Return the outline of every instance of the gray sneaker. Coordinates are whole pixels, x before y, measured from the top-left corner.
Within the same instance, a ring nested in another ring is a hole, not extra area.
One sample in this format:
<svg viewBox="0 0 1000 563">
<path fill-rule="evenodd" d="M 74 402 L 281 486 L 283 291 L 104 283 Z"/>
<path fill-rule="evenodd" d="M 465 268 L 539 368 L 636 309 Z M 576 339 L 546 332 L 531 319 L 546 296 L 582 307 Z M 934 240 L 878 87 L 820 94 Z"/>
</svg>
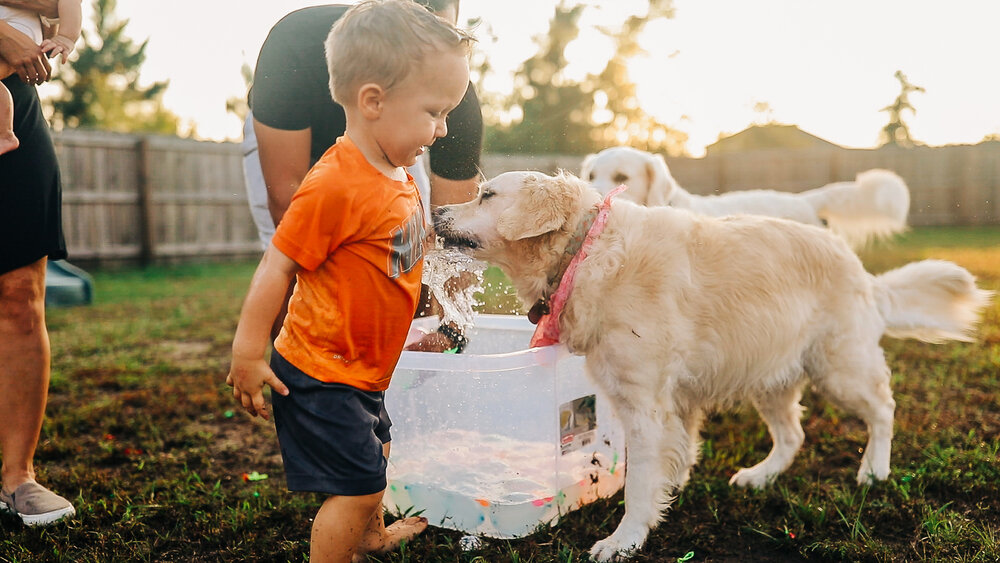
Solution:
<svg viewBox="0 0 1000 563">
<path fill-rule="evenodd" d="M 75 509 L 69 501 L 33 481 L 29 481 L 18 487 L 13 494 L 8 494 L 0 488 L 0 509 L 13 513 L 21 518 L 24 524 L 28 526 L 47 525 L 75 514 Z"/>
</svg>

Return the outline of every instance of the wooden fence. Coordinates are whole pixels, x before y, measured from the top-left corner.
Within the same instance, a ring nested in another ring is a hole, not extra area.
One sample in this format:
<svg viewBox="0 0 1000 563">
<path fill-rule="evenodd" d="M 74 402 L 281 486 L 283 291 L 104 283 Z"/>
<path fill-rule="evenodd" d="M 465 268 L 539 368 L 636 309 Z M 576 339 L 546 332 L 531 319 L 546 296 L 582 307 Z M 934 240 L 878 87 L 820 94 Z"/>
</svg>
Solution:
<svg viewBox="0 0 1000 563">
<path fill-rule="evenodd" d="M 97 132 L 65 131 L 54 136 L 63 179 L 64 227 L 71 261 L 85 263 L 99 263 L 120 261 L 145 263 L 259 254 L 261 247 L 248 208 L 242 170 L 242 156 L 238 144 L 193 141 L 164 136 L 138 136 Z"/>
<path fill-rule="evenodd" d="M 64 183 L 64 224 L 71 260 L 83 264 L 146 263 L 259 255 L 259 242 L 248 208 L 242 172 L 242 155 L 238 144 L 195 141 L 161 136 L 140 136 L 87 131 L 65 131 L 54 135 Z M 858 150 L 766 150 L 697 158 L 670 158 L 666 160 L 678 182 L 692 193 L 705 194 L 756 188 L 799 191 L 832 182 L 852 179 L 857 172 L 876 167 L 892 169 L 905 179 L 911 191 L 911 226 L 1000 224 L 1000 142 L 937 148 Z M 528 169 L 552 172 L 560 168 L 579 173 L 580 157 L 484 154 L 483 170 L 487 178 L 507 170 Z"/>
</svg>

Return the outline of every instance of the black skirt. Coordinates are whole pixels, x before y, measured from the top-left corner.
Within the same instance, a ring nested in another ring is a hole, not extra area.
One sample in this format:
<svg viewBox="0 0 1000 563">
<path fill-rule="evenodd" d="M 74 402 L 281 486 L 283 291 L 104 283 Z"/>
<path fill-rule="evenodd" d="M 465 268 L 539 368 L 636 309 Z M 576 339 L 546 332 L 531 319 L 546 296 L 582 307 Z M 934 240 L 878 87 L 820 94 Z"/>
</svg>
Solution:
<svg viewBox="0 0 1000 563">
<path fill-rule="evenodd" d="M 46 256 L 53 260 L 66 258 L 67 252 L 62 228 L 60 172 L 52 139 L 35 88 L 22 82 L 16 74 L 3 80 L 3 84 L 10 90 L 14 101 L 14 132 L 20 142 L 19 148 L 0 156 L 0 275 L 33 263 Z"/>
</svg>

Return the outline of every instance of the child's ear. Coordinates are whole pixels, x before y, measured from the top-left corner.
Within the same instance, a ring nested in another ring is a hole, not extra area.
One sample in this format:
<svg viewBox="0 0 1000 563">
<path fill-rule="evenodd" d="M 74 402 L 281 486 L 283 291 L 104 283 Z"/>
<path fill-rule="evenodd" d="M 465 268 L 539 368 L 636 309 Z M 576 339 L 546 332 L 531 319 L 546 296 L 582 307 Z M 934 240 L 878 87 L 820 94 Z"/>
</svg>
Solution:
<svg viewBox="0 0 1000 563">
<path fill-rule="evenodd" d="M 359 88 L 358 95 L 358 104 L 363 117 L 367 119 L 377 119 L 380 115 L 382 110 L 385 91 L 380 85 L 373 83 L 366 83 Z"/>
</svg>

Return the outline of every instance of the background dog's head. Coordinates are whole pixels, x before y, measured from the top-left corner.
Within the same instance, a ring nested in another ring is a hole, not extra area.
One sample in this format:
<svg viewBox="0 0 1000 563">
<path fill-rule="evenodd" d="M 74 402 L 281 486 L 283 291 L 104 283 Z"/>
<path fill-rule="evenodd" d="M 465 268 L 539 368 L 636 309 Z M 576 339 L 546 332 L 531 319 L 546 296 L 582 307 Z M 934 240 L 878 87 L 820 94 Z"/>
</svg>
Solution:
<svg viewBox="0 0 1000 563">
<path fill-rule="evenodd" d="M 516 171 L 504 173 L 482 184 L 477 198 L 467 203 L 440 207 L 433 213 L 434 229 L 446 246 L 457 247 L 480 259 L 496 264 L 507 272 L 523 272 L 530 276 L 545 276 L 550 262 L 558 261 L 570 235 L 586 209 L 600 201 L 600 195 L 572 174 L 561 172 L 553 177 L 538 172 Z"/>
<path fill-rule="evenodd" d="M 612 147 L 595 154 L 588 155 L 582 163 L 581 178 L 589 182 L 601 195 L 605 195 L 619 185 L 624 184 L 630 188 L 620 196 L 646 206 L 668 205 L 676 185 L 662 156 L 627 147 Z"/>
</svg>

